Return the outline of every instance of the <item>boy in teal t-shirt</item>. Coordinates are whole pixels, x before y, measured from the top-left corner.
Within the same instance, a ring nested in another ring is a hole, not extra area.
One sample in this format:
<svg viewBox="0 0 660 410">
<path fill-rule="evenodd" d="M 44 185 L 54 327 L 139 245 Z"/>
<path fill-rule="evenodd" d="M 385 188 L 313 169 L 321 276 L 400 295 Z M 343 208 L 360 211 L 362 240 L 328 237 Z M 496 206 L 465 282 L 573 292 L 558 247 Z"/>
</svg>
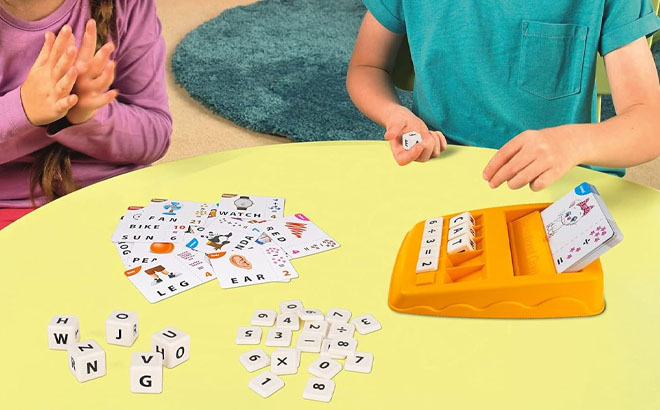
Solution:
<svg viewBox="0 0 660 410">
<path fill-rule="evenodd" d="M 529 184 L 534 191 L 548 186 L 578 164 L 616 168 L 634 166 L 660 156 L 660 89 L 656 68 L 645 37 L 660 29 L 660 22 L 648 0 L 575 0 L 506 1 L 462 0 L 458 2 L 441 0 L 363 0 L 368 9 L 359 32 L 347 76 L 348 91 L 357 107 L 366 115 L 386 128 L 385 135 L 399 164 L 429 160 L 447 147 L 446 137 L 458 143 L 499 149 L 482 174 L 493 188 L 506 181 L 512 189 Z M 407 37 L 415 70 L 413 112 L 400 105 L 389 76 L 404 33 Z M 617 116 L 601 123 L 591 124 L 597 51 L 604 57 Z M 400 136 L 410 130 L 422 134 L 423 142 L 409 151 L 402 149 Z"/>
</svg>

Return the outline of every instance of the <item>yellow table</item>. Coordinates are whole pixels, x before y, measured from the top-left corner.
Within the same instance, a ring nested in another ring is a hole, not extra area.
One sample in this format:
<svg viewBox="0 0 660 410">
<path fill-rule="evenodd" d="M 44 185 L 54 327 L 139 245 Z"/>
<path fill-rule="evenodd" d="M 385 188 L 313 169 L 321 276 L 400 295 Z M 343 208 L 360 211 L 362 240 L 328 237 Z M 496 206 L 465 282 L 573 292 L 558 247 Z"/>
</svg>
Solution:
<svg viewBox="0 0 660 410">
<path fill-rule="evenodd" d="M 220 153 L 152 167 L 91 186 L 42 208 L 0 232 L 2 285 L 0 291 L 2 358 L 0 365 L 0 409 L 204 409 L 303 408 L 378 409 L 660 409 L 660 279 L 657 236 L 660 231 L 660 192 L 580 167 L 550 188 L 539 193 L 505 188 L 490 190 L 480 173 L 493 154 L 492 150 L 455 147 L 429 163 L 397 167 L 385 142 L 335 142 L 270 146 Z M 586 179 L 597 186 L 624 234 L 624 242 L 602 257 L 607 308 L 602 315 L 588 318 L 537 320 L 496 320 L 426 317 L 395 313 L 386 306 L 391 269 L 404 234 L 419 220 L 464 210 L 522 203 L 552 202 Z M 338 249 L 293 261 L 301 277 L 288 284 L 271 284 L 224 290 L 214 281 L 152 305 L 127 281 L 110 237 L 126 206 L 145 204 L 153 197 L 216 202 L 223 192 L 286 197 L 286 213 L 303 212 L 343 245 Z M 252 347 L 233 344 L 238 326 L 247 326 L 255 308 L 276 309 L 281 301 L 300 298 L 307 307 L 350 309 L 355 316 L 371 312 L 384 326 L 380 332 L 358 336 L 360 350 L 375 354 L 372 374 L 339 372 L 333 399 L 328 405 L 302 399 L 302 392 L 308 378 L 307 367 L 316 356 L 304 353 L 298 375 L 282 376 L 287 386 L 265 400 L 246 387 L 251 377 L 238 361 L 238 356 Z M 164 392 L 159 395 L 140 395 L 129 393 L 129 362 L 132 351 L 149 351 L 151 334 L 171 325 L 191 334 L 191 360 L 173 369 L 164 369 Z M 106 350 L 107 376 L 79 384 L 67 368 L 66 352 L 47 349 L 46 325 L 54 314 L 74 314 L 80 318 L 82 340 L 95 339 Z M 104 336 L 104 320 L 115 308 L 139 312 L 140 336 L 132 348 L 107 345 Z"/>
</svg>

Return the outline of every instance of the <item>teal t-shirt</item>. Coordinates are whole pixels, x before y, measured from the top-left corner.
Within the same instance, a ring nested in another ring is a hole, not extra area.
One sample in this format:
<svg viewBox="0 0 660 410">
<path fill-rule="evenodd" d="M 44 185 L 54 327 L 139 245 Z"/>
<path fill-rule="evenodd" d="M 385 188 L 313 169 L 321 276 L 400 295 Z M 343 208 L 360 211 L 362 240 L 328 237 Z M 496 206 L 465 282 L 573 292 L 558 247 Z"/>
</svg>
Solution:
<svg viewBox="0 0 660 410">
<path fill-rule="evenodd" d="M 470 0 L 362 0 L 371 13 L 388 31 L 407 34 L 415 73 L 412 110 L 433 129 L 440 130 L 450 139 L 462 144 L 498 149 L 515 136 L 528 129 L 539 129 L 572 123 L 592 123 L 597 51 L 603 55 L 660 29 L 660 22 L 648 0 L 545 0 L 535 1 L 513 0 L 504 1 Z M 623 175 L 624 169 L 608 171 Z"/>
</svg>

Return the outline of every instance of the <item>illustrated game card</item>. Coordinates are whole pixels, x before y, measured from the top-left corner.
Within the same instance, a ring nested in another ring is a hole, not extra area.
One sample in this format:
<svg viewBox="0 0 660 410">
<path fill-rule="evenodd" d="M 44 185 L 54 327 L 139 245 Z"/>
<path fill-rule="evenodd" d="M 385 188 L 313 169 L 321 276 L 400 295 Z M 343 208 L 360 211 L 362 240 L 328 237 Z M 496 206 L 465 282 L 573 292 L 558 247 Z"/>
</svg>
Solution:
<svg viewBox="0 0 660 410">
<path fill-rule="evenodd" d="M 219 216 L 214 221 L 221 224 L 243 229 L 246 230 L 251 230 L 255 227 L 259 227 L 261 225 L 271 221 L 271 219 L 251 219 L 231 217 Z"/>
<path fill-rule="evenodd" d="M 119 242 L 119 240 L 116 240 L 116 237 L 120 231 L 124 232 L 128 231 L 128 226 L 133 224 L 137 224 L 141 214 L 143 211 L 143 207 L 139 206 L 129 206 L 124 215 L 120 217 L 119 222 L 114 233 L 113 232 L 112 241 L 115 242 Z"/>
<path fill-rule="evenodd" d="M 557 272 L 573 272 L 581 270 L 623 239 L 622 235 L 600 195 L 594 186 L 587 183 L 583 183 L 541 212 L 541 215 Z"/>
<path fill-rule="evenodd" d="M 302 214 L 296 214 L 268 222 L 259 226 L 263 233 L 256 241 L 260 244 L 276 243 L 284 249 L 291 259 L 303 257 L 339 247 L 338 243 Z"/>
<path fill-rule="evenodd" d="M 139 207 L 129 207 L 125 214 L 120 220 L 115 231 L 112 236 L 112 241 L 116 243 L 119 242 L 178 242 L 181 238 L 189 225 L 177 225 L 169 223 L 153 222 L 141 222 L 146 208 Z"/>
<path fill-rule="evenodd" d="M 162 225 L 158 223 L 148 223 L 144 224 L 137 222 L 131 222 L 117 227 L 112 237 L 112 241 L 116 243 L 121 242 L 146 243 L 157 242 L 179 242 L 182 238 L 188 227 L 187 225 Z"/>
<path fill-rule="evenodd" d="M 248 195 L 226 194 L 222 194 L 217 211 L 218 216 L 233 217 L 249 220 L 272 219 L 283 217 L 285 198 L 280 198 Z"/>
<path fill-rule="evenodd" d="M 211 220 L 205 227 L 191 226 L 184 236 L 186 246 L 191 249 L 208 254 L 233 250 L 242 250 L 254 245 L 261 232 L 261 230 L 255 226 L 249 225 L 242 227 L 243 223 L 236 221 L 238 223 L 229 223 L 222 217 Z"/>
<path fill-rule="evenodd" d="M 134 245 L 134 242 L 116 242 L 114 244 L 118 252 L 124 266 L 129 266 L 131 262 L 132 253 L 132 249 Z"/>
<path fill-rule="evenodd" d="M 271 282 L 288 282 L 299 275 L 291 264 L 283 249 L 276 245 L 261 247 L 256 247 L 240 251 L 234 251 L 208 255 L 218 278 L 221 287 L 225 289 Z"/>
<path fill-rule="evenodd" d="M 197 253 L 179 244 L 163 242 L 153 243 L 135 243 L 131 252 L 131 256 L 126 267 L 125 275 L 147 299 L 151 304 L 186 291 L 196 286 L 209 281 L 216 277 L 212 267 L 203 254 Z"/>
<path fill-rule="evenodd" d="M 157 223 L 164 225 L 168 224 L 177 225 L 204 225 L 212 209 L 215 209 L 215 205 L 203 202 L 181 201 L 162 199 L 152 199 L 148 205 L 144 208 L 139 220 L 142 224 Z"/>
</svg>

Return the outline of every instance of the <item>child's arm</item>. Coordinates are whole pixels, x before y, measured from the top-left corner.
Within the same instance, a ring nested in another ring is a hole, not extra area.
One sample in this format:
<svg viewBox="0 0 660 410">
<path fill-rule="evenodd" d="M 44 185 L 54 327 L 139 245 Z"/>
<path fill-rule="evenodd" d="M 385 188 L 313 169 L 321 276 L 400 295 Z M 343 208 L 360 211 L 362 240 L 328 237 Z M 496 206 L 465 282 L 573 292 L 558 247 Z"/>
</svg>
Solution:
<svg viewBox="0 0 660 410">
<path fill-rule="evenodd" d="M 390 76 L 398 48 L 403 38 L 402 34 L 393 33 L 380 24 L 371 13 L 367 12 L 360 28 L 348 70 L 346 83 L 349 94 L 355 105 L 369 118 L 386 128 L 385 137 L 389 141 L 396 160 L 402 166 L 414 160 L 425 161 L 440 154 L 446 147 L 446 138 L 439 132 L 430 132 L 425 123 L 406 108 L 402 106 L 394 90 Z M 400 135 L 410 131 L 416 131 L 422 135 L 423 142 L 409 151 L 404 150 L 401 144 Z"/>
<path fill-rule="evenodd" d="M 53 143 L 49 139 L 42 136 L 36 138 L 28 139 L 23 137 L 36 128 L 27 118 L 22 107 L 19 87 L 1 96 L 0 97 L 0 110 L 2 117 L 0 120 L 0 165 L 5 164 L 29 154 L 47 146 Z"/>
<path fill-rule="evenodd" d="M 579 163 L 607 167 L 629 167 L 652 160 L 660 155 L 660 89 L 657 71 L 646 38 L 641 38 L 629 44 L 606 54 L 604 58 L 617 115 L 609 120 L 596 124 L 571 124 L 535 131 L 525 131 L 514 138 L 500 149 L 485 168 L 483 175 L 493 188 L 507 181 L 510 188 L 517 189 L 529 183 L 532 190 L 540 190 L 550 185 Z"/>
<path fill-rule="evenodd" d="M 104 94 L 111 102 L 97 109 L 92 118 L 80 124 L 69 126 L 50 135 L 54 140 L 74 150 L 95 158 L 110 162 L 121 163 L 149 164 L 162 157 L 168 149 L 172 127 L 172 121 L 169 110 L 165 84 L 165 46 L 153 1 L 145 1 L 137 2 L 125 1 L 123 8 L 130 8 L 124 12 L 122 21 L 118 21 L 118 44 L 115 62 L 109 63 L 115 66 L 113 87 L 120 93 L 114 100 L 113 91 Z"/>
<path fill-rule="evenodd" d="M 65 25 L 57 36 L 50 32 L 45 35 L 43 47 L 21 86 L 0 96 L 0 112 L 2 116 L 0 122 L 0 164 L 7 163 L 32 153 L 51 144 L 51 140 L 43 136 L 38 127 L 45 125 L 62 118 L 77 101 L 77 96 L 70 94 L 78 73 L 73 64 L 76 52 L 74 37 L 69 26 Z"/>
<path fill-rule="evenodd" d="M 115 62 L 109 59 L 115 49 L 113 42 L 107 42 L 96 52 L 97 40 L 97 30 L 95 20 L 91 19 L 86 22 L 85 32 L 77 55 L 75 64 L 79 72 L 73 91 L 78 97 L 78 103 L 67 113 L 66 118 L 70 124 L 81 124 L 95 116 L 97 110 L 111 103 L 118 96 L 118 89 L 108 90 L 114 81 L 115 73 Z"/>
</svg>

